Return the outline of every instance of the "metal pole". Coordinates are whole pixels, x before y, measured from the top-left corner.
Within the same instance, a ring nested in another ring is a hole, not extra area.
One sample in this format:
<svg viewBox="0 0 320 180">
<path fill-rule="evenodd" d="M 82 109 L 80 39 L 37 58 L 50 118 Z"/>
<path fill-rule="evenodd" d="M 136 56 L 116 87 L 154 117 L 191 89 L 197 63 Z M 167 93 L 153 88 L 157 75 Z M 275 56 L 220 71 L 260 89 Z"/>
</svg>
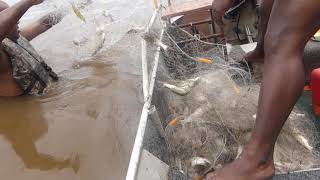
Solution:
<svg viewBox="0 0 320 180">
<path fill-rule="evenodd" d="M 158 67 L 160 55 L 161 47 L 159 46 L 155 55 L 155 57 L 153 69 L 151 74 L 151 78 L 149 88 L 148 96 L 147 100 L 144 105 L 143 108 L 138 128 L 137 132 L 133 149 L 131 154 L 131 158 L 129 164 L 126 180 L 135 180 L 136 178 L 140 162 L 140 159 L 143 146 L 143 140 L 145 133 L 147 123 L 148 119 L 149 111 L 151 104 L 155 82 Z M 161 41 L 164 33 L 164 29 L 162 29 L 160 37 Z"/>
<path fill-rule="evenodd" d="M 143 86 L 144 102 L 146 102 L 147 101 L 149 88 L 149 76 L 147 60 L 147 44 L 145 40 L 143 38 L 141 41 L 141 47 L 142 63 L 142 70 L 143 82 Z"/>
</svg>

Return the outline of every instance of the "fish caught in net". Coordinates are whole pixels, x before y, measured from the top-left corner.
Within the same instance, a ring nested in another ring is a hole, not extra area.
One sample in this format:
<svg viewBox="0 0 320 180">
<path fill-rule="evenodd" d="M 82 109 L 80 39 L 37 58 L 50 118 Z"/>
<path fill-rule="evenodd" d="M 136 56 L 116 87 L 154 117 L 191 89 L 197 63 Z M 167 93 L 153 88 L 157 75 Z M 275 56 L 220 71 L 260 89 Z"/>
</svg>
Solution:
<svg viewBox="0 0 320 180">
<path fill-rule="evenodd" d="M 171 157 L 171 166 L 177 167 L 188 176 L 203 175 L 208 169 L 217 169 L 238 158 L 248 142 L 255 123 L 260 84 L 255 81 L 245 63 L 237 61 L 231 57 L 226 62 L 223 53 L 223 44 L 203 42 L 182 29 L 169 25 L 167 25 L 162 43 L 168 47 L 162 51 L 165 67 L 160 74 L 168 74 L 159 78 L 159 91 L 165 92 L 170 105 L 169 110 L 170 114 L 166 121 L 165 138 Z M 314 123 L 309 115 L 297 106 L 293 110 L 276 143 L 274 156 L 277 173 L 282 173 L 318 167 L 320 163 L 319 148 L 319 136 Z M 197 163 L 206 167 L 199 170 Z M 207 59 L 203 62 L 197 60 L 200 59 Z M 187 39 L 194 40 L 184 43 Z"/>
</svg>

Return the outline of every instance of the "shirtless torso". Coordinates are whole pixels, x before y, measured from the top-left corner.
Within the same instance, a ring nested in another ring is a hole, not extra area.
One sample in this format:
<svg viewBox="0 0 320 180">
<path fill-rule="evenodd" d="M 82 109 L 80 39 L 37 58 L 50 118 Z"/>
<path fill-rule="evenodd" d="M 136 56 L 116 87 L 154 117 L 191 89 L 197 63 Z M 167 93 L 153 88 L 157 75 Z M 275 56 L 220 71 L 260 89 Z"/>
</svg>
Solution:
<svg viewBox="0 0 320 180">
<path fill-rule="evenodd" d="M 0 90 L 0 95 L 3 96 L 18 96 L 22 94 L 23 94 L 23 90 L 21 88 L 17 83 L 13 77 L 13 74 L 11 66 L 11 62 L 7 54 L 1 49 L 0 50 L 0 85 L 1 83 Z"/>
</svg>

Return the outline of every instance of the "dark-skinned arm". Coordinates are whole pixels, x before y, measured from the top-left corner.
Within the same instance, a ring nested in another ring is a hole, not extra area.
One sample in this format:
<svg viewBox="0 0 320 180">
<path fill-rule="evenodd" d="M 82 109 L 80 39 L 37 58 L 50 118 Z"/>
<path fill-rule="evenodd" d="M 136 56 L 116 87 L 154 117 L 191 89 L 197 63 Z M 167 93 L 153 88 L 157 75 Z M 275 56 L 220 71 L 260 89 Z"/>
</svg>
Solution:
<svg viewBox="0 0 320 180">
<path fill-rule="evenodd" d="M 43 0 L 21 0 L 21 1 L 12 6 L 0 12 L 0 42 L 7 37 L 7 35 L 11 32 L 12 28 L 16 25 L 19 20 L 29 8 L 33 6 L 39 4 L 43 2 Z"/>
<path fill-rule="evenodd" d="M 35 22 L 21 29 L 21 33 L 24 37 L 30 41 L 41 34 L 45 32 L 55 25 L 61 21 L 64 15 L 61 11 L 54 11 L 44 16 Z"/>
</svg>

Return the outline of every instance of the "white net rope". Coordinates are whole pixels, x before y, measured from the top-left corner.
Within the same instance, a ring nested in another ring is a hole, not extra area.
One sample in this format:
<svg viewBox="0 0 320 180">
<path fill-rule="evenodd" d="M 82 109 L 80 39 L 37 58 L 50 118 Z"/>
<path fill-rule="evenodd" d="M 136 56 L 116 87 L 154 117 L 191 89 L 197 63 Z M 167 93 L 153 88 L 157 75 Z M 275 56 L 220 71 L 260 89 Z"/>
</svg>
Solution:
<svg viewBox="0 0 320 180">
<path fill-rule="evenodd" d="M 197 158 L 206 158 L 210 163 L 210 168 L 218 168 L 236 159 L 241 153 L 248 141 L 255 122 L 260 85 L 253 80 L 250 69 L 246 63 L 229 58 L 227 62 L 225 61 L 222 48 L 225 45 L 218 43 L 210 43 L 202 41 L 196 36 L 191 35 L 188 31 L 171 25 L 167 25 L 163 42 L 168 48 L 162 52 L 166 68 L 161 71 L 169 74 L 166 81 L 160 82 L 162 90 L 168 94 L 170 116 L 166 119 L 167 124 L 165 129 L 166 139 L 174 165 L 191 177 L 205 172 L 197 172 L 194 164 Z M 320 158 L 318 149 L 319 137 L 316 127 L 307 113 L 296 107 L 291 114 L 277 142 L 274 155 L 277 172 L 287 172 L 318 167 Z M 186 43 L 183 42 L 190 39 L 194 40 Z"/>
</svg>

